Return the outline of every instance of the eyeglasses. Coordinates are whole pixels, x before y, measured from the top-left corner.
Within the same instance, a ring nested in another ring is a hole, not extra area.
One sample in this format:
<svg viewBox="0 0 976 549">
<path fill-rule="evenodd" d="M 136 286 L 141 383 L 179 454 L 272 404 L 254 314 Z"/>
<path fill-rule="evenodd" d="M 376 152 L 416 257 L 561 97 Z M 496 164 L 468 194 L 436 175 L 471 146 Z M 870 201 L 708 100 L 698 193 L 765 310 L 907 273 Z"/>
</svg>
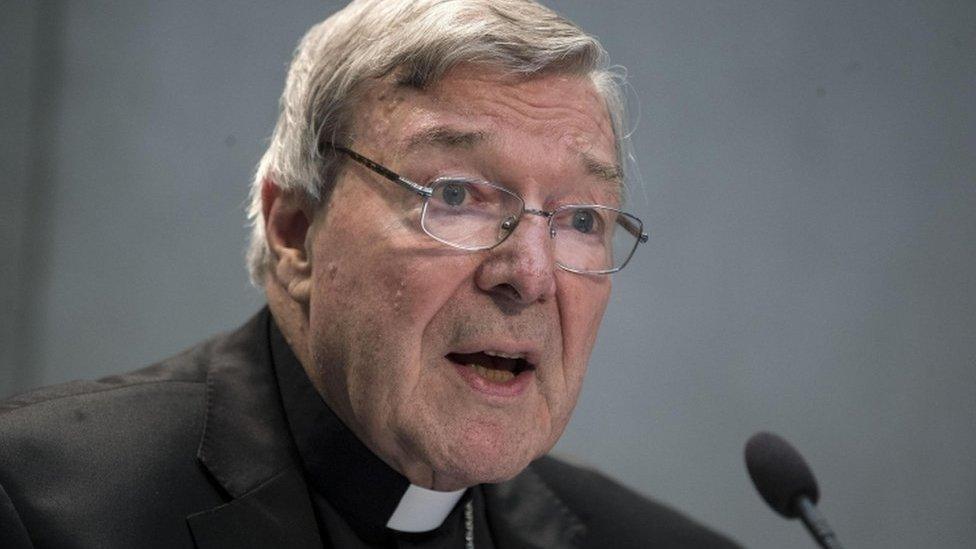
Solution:
<svg viewBox="0 0 976 549">
<path fill-rule="evenodd" d="M 521 196 L 506 188 L 484 180 L 454 177 L 440 177 L 427 186 L 419 184 L 350 149 L 327 142 L 325 146 L 344 154 L 383 177 L 421 196 L 424 200 L 421 212 L 421 228 L 429 237 L 452 247 L 472 251 L 492 249 L 506 240 L 514 231 L 525 213 L 547 218 L 550 237 L 554 240 L 554 260 L 559 268 L 573 273 L 602 275 L 618 272 L 629 262 L 639 244 L 647 243 L 648 237 L 639 218 L 616 208 L 595 204 L 567 204 L 550 211 L 527 208 Z"/>
</svg>

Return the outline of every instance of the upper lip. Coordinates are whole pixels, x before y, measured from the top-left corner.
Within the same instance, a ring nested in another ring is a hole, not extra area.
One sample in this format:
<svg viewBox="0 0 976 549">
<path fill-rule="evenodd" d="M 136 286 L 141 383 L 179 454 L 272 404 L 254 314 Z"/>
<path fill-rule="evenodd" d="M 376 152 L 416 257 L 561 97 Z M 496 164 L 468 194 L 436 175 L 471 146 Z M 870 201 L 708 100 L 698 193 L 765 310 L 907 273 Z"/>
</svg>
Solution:
<svg viewBox="0 0 976 549">
<path fill-rule="evenodd" d="M 527 342 L 523 343 L 513 342 L 501 344 L 497 342 L 485 343 L 470 343 L 451 350 L 445 355 L 456 354 L 471 354 L 480 352 L 492 356 L 498 356 L 506 358 L 525 360 L 531 368 L 535 368 L 541 363 L 541 350 L 533 344 Z"/>
</svg>

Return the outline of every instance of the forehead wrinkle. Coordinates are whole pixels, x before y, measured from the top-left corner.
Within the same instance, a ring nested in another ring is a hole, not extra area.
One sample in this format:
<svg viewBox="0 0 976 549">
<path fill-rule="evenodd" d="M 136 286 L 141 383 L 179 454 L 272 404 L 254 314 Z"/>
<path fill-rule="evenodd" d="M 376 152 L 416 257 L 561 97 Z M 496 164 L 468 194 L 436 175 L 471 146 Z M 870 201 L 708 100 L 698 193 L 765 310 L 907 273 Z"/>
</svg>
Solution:
<svg viewBox="0 0 976 549">
<path fill-rule="evenodd" d="M 575 133 L 579 136 L 588 135 L 615 146 L 615 142 L 608 118 L 601 116 L 604 112 L 601 102 L 597 101 L 600 107 L 595 118 L 589 102 L 598 99 L 595 93 L 588 90 L 579 95 L 567 96 L 563 94 L 550 94 L 522 93 L 518 87 L 506 89 L 501 93 L 479 98 L 495 104 L 503 109 L 507 109 L 516 114 L 515 120 L 520 120 L 522 126 L 529 126 L 533 123 L 540 124 L 542 130 L 550 132 L 556 129 L 563 129 L 565 133 Z M 590 147 L 597 145 L 591 141 Z"/>
<path fill-rule="evenodd" d="M 554 99 L 551 103 L 543 101 L 532 101 L 524 97 L 503 97 L 503 93 L 477 103 L 487 102 L 491 111 L 483 113 L 497 124 L 507 124 L 531 133 L 550 133 L 554 139 L 568 145 L 578 153 L 584 173 L 592 177 L 622 185 L 623 181 L 623 170 L 619 164 L 602 160 L 593 151 L 599 151 L 599 144 L 609 144 L 611 151 L 615 150 L 615 142 L 611 136 L 609 125 L 602 120 L 593 120 L 583 105 L 575 103 L 568 106 Z M 517 116 L 505 116 L 500 110 L 505 110 Z M 587 122 L 596 122 L 595 127 L 589 126 Z"/>
<path fill-rule="evenodd" d="M 538 101 L 534 102 L 522 97 L 505 98 L 497 96 L 492 101 L 497 105 L 515 114 L 510 120 L 514 121 L 516 126 L 520 126 L 524 128 L 536 127 L 536 131 L 551 133 L 557 132 L 565 135 L 572 134 L 576 136 L 593 135 L 593 127 L 587 127 L 589 122 L 598 122 L 591 119 L 590 115 L 582 105 L 576 105 L 568 106 L 555 101 L 551 104 Z M 607 128 L 598 123 L 594 127 L 601 133 L 595 137 L 605 138 Z M 504 118 L 498 112 L 496 118 Z"/>
<path fill-rule="evenodd" d="M 589 80 L 572 75 L 558 77 L 554 86 L 548 77 L 521 79 L 501 78 L 493 74 L 486 74 L 480 71 L 458 69 L 455 73 L 461 83 L 477 83 L 474 89 L 467 88 L 462 97 L 458 98 L 458 90 L 465 86 L 449 85 L 442 81 L 436 84 L 429 91 L 428 97 L 441 104 L 454 104 L 462 107 L 454 113 L 462 116 L 472 113 L 477 113 L 503 123 L 513 123 L 524 128 L 538 125 L 537 131 L 549 132 L 558 128 L 582 135 L 587 135 L 608 145 L 611 151 L 615 150 L 616 142 L 604 102 Z M 571 90 L 562 89 L 565 82 L 573 85 Z"/>
</svg>

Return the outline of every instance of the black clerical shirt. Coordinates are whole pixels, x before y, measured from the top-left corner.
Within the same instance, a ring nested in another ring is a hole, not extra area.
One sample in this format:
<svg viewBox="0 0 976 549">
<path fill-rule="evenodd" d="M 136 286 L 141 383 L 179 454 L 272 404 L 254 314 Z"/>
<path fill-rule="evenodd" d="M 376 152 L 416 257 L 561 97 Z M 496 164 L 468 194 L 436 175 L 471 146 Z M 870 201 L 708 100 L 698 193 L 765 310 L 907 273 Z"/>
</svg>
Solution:
<svg viewBox="0 0 976 549">
<path fill-rule="evenodd" d="M 278 328 L 272 320 L 270 339 L 273 363 L 289 428 L 301 459 L 323 544 L 327 547 L 359 549 L 387 548 L 414 549 L 463 549 L 466 545 L 464 508 L 468 501 L 472 501 L 474 513 L 473 535 L 477 549 L 490 549 L 494 547 L 485 510 L 483 494 L 479 486 L 468 489 L 440 526 L 428 532 L 416 533 L 397 532 L 385 526 L 411 483 L 372 453 L 343 423 L 326 404 L 316 390 Z"/>
</svg>

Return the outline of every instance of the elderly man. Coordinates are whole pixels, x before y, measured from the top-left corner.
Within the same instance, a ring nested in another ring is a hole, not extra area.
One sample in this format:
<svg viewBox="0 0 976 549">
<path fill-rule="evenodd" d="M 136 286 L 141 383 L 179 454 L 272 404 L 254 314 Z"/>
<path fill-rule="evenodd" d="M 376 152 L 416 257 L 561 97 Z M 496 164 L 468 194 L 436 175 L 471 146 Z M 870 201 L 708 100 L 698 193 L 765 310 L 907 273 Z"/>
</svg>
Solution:
<svg viewBox="0 0 976 549">
<path fill-rule="evenodd" d="M 597 41 L 538 4 L 514 0 L 420 1 L 359 0 L 310 30 L 296 52 L 281 101 L 281 114 L 252 188 L 253 239 L 249 259 L 253 279 L 266 290 L 268 308 L 238 330 L 137 373 L 36 391 L 4 403 L 0 424 L 0 547 L 732 547 L 725 539 L 589 470 L 544 457 L 560 437 L 574 407 L 611 288 L 611 279 L 646 238 L 640 220 L 620 210 L 623 191 L 619 89 L 603 65 L 605 54 Z"/>
</svg>

